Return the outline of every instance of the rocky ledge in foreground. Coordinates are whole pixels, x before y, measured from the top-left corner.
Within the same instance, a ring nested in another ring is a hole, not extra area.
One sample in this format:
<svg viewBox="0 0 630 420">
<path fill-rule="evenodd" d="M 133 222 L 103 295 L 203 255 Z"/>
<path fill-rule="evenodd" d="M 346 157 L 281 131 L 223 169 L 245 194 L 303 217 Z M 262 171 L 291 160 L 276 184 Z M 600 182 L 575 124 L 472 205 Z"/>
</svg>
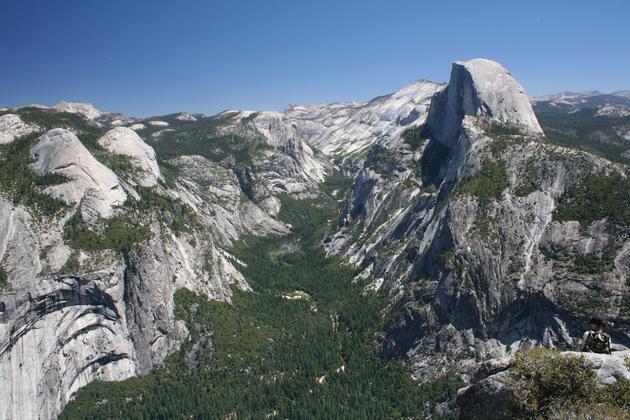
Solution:
<svg viewBox="0 0 630 420">
<path fill-rule="evenodd" d="M 493 360 L 481 365 L 472 379 L 470 385 L 458 391 L 457 402 L 460 412 L 460 419 L 504 419 L 520 417 L 527 415 L 546 418 L 559 418 L 576 410 L 587 412 L 593 407 L 597 407 L 604 418 L 615 417 L 614 413 L 605 414 L 610 410 L 616 412 L 618 407 L 614 399 L 623 398 L 627 392 L 630 379 L 630 350 L 614 352 L 610 355 L 569 351 L 559 352 L 541 349 L 520 353 L 512 359 Z"/>
</svg>

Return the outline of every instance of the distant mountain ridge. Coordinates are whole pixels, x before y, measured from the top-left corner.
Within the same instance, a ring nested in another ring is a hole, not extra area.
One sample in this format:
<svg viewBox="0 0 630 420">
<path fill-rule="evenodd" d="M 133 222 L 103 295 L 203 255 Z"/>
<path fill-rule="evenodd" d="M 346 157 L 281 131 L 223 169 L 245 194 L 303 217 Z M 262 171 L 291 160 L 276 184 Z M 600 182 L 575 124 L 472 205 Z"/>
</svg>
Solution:
<svg viewBox="0 0 630 420">
<path fill-rule="evenodd" d="M 557 93 L 538 96 L 531 98 L 532 102 L 539 108 L 556 108 L 569 111 L 572 111 L 591 108 L 601 110 L 603 114 L 608 115 L 619 114 L 624 115 L 626 111 L 630 111 L 630 91 L 626 90 L 622 90 L 609 93 L 604 93 L 597 91 L 592 91 L 576 92 L 564 91 Z"/>
</svg>

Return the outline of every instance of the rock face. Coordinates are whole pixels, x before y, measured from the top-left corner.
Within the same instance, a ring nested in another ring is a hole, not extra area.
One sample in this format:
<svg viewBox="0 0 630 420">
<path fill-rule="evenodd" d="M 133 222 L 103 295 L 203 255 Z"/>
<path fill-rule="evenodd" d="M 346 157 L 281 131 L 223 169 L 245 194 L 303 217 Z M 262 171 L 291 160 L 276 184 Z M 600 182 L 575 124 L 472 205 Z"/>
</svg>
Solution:
<svg viewBox="0 0 630 420">
<path fill-rule="evenodd" d="M 148 124 L 151 126 L 162 127 L 166 127 L 170 125 L 168 122 L 157 120 L 153 120 L 148 122 Z"/>
<path fill-rule="evenodd" d="M 113 216 L 113 208 L 124 203 L 127 197 L 116 174 L 95 159 L 92 155 L 72 132 L 62 129 L 53 129 L 41 137 L 31 150 L 31 155 L 37 160 L 31 166 L 34 171 L 40 174 L 54 173 L 67 177 L 68 181 L 60 184 L 47 187 L 44 191 L 54 197 L 59 198 L 70 204 L 81 203 L 82 214 L 86 220 L 99 217 L 106 218 Z"/>
<path fill-rule="evenodd" d="M 18 138 L 35 132 L 40 128 L 35 125 L 25 123 L 18 115 L 12 114 L 7 114 L 0 116 L 0 144 L 6 144 L 11 142 Z"/>
<path fill-rule="evenodd" d="M 129 128 L 135 131 L 137 131 L 145 129 L 146 127 L 145 125 L 140 123 L 135 123 L 137 124 L 132 124 Z"/>
<path fill-rule="evenodd" d="M 52 107 L 54 108 L 63 111 L 82 115 L 90 120 L 94 120 L 100 117 L 105 113 L 99 110 L 91 104 L 87 103 L 69 102 L 62 101 Z"/>
<path fill-rule="evenodd" d="M 197 118 L 190 114 L 186 113 L 182 113 L 177 115 L 176 119 L 180 121 L 186 121 L 193 122 L 197 121 Z"/>
<path fill-rule="evenodd" d="M 268 144 L 280 150 L 289 156 L 299 164 L 294 170 L 301 172 L 297 175 L 292 175 L 291 178 L 302 178 L 310 180 L 311 182 L 318 183 L 323 181 L 327 172 L 327 165 L 320 159 L 316 158 L 315 154 L 309 145 L 301 139 L 298 131 L 292 121 L 280 113 L 264 112 L 256 115 L 253 120 L 254 125 L 265 138 Z"/>
<path fill-rule="evenodd" d="M 226 111 L 215 117 L 215 127 L 214 135 L 221 138 L 234 138 L 258 148 L 258 153 L 248 156 L 248 162 L 230 162 L 229 165 L 238 178 L 241 187 L 251 201 L 268 213 L 274 215 L 279 211 L 280 203 L 278 196 L 286 193 L 298 197 L 316 196 L 319 192 L 319 185 L 332 170 L 333 166 L 325 156 L 315 151 L 305 140 L 293 121 L 284 114 L 273 112 Z"/>
<path fill-rule="evenodd" d="M 529 134 L 542 134 L 542 130 L 539 125 L 528 98 L 523 89 L 499 63 L 483 59 L 475 59 L 470 61 L 454 63 L 448 87 L 432 102 L 428 124 L 433 136 L 450 147 L 456 146 L 461 125 L 465 117 L 481 117 L 491 122 L 503 124 L 515 127 Z"/>
<path fill-rule="evenodd" d="M 286 112 L 287 117 L 294 120 L 302 136 L 325 154 L 333 157 L 352 158 L 362 160 L 370 147 L 377 142 L 394 146 L 400 139 L 400 134 L 411 125 L 416 125 L 424 123 L 429 105 L 434 94 L 444 89 L 446 85 L 420 80 L 392 94 L 376 98 L 366 103 L 346 103 L 298 106 L 292 106 Z"/>
<path fill-rule="evenodd" d="M 509 373 L 509 365 L 506 364 L 501 371 L 479 379 L 469 386 L 459 390 L 457 400 L 460 411 L 460 418 L 465 419 L 494 418 L 510 418 L 504 413 L 513 390 L 508 381 Z M 567 352 L 560 353 L 565 357 L 584 357 L 592 364 L 592 368 L 596 374 L 597 385 L 611 385 L 622 379 L 630 381 L 630 370 L 626 362 L 626 358 L 630 357 L 630 351 L 621 351 L 608 355 L 589 353 Z"/>
<path fill-rule="evenodd" d="M 71 394 L 94 379 L 118 380 L 135 375 L 134 350 L 127 331 L 121 284 L 123 280 L 120 273 L 96 273 L 80 277 L 73 276 L 53 278 L 42 278 L 21 284 L 20 288 L 29 289 L 28 294 L 18 290 L 2 297 L 4 309 L 0 314 L 0 391 L 3 396 L 0 417 L 7 419 L 39 418 L 43 419 L 54 418 Z"/>
<path fill-rule="evenodd" d="M 546 143 L 522 89 L 500 65 L 476 60 L 455 64 L 449 86 L 433 98 L 423 133 L 427 140 L 417 147 L 390 148 L 374 145 L 355 181 L 340 218 L 341 229 L 323 242 L 329 252 L 346 256 L 364 272 L 359 276 L 375 278 L 369 289 L 385 288 L 392 300 L 388 322 L 376 345 L 385 357 L 407 357 L 417 378 L 426 380 L 453 369 L 468 378 L 480 361 L 503 357 L 512 352 L 538 345 L 573 347 L 592 312 L 616 321 L 613 340 L 623 346 L 629 345 L 627 313 L 622 309 L 626 296 L 625 286 L 630 270 L 625 226 L 617 227 L 606 218 L 590 223 L 557 220 L 556 211 L 563 196 L 582 182 L 588 174 L 626 176 L 624 168 L 596 156 Z M 584 258 L 598 258 L 605 251 L 614 263 L 605 269 L 603 264 L 590 273 L 577 271 L 574 264 Z M 587 304 L 595 294 L 600 302 L 596 307 Z"/>
<path fill-rule="evenodd" d="M 160 177 L 160 172 L 155 153 L 152 147 L 148 145 L 137 135 L 133 129 L 123 127 L 119 127 L 111 130 L 98 140 L 99 144 L 113 154 L 127 156 L 131 158 L 131 163 L 138 172 L 136 176 L 134 177 L 141 186 L 150 187 L 156 185 Z"/>
</svg>

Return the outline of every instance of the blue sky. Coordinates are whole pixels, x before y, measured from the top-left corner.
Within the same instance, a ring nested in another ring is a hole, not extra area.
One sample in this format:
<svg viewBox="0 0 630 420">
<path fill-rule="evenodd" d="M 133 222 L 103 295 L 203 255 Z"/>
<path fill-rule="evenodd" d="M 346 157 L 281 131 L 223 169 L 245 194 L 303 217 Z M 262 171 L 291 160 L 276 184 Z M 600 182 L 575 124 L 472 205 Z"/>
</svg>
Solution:
<svg viewBox="0 0 630 420">
<path fill-rule="evenodd" d="M 366 99 L 393 91 L 419 78 L 447 82 L 452 60 L 486 57 L 502 62 L 532 95 L 565 90 L 603 90 L 630 89 L 630 0 L 593 1 L 534 0 L 526 1 L 368 1 L 299 1 L 233 1 L 0 0 L 0 105 L 32 103 L 52 104 L 62 100 L 91 102 L 101 109 L 137 116 L 155 115 L 179 111 L 215 113 L 228 108 L 282 110 L 289 104 Z"/>
</svg>

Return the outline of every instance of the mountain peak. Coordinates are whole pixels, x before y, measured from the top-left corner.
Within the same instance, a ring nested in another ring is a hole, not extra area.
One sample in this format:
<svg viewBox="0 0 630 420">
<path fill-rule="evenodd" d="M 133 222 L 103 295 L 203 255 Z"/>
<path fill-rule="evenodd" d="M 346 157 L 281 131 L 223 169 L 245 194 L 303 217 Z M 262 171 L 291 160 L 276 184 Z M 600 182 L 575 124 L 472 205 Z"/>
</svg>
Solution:
<svg viewBox="0 0 630 420">
<path fill-rule="evenodd" d="M 82 115 L 91 120 L 98 118 L 105 113 L 98 109 L 93 105 L 89 103 L 69 102 L 62 101 L 53 106 L 53 108 L 63 111 Z"/>
<path fill-rule="evenodd" d="M 487 120 L 516 127 L 529 134 L 542 134 L 542 130 L 534 113 L 528 97 L 522 87 L 502 65 L 494 61 L 486 59 L 475 59 L 467 61 L 458 61 L 453 63 L 450 79 L 447 88 L 433 101 L 429 114 L 429 124 L 433 133 L 444 143 L 449 144 L 456 143 L 462 120 L 467 116 L 481 117 Z"/>
<path fill-rule="evenodd" d="M 500 123 L 518 126 L 532 134 L 538 134 L 542 131 L 534 113 L 528 97 L 523 88 L 500 63 L 486 59 L 472 59 L 474 60 L 454 62 L 451 77 L 451 82 L 469 81 L 474 91 L 465 92 L 476 96 L 476 104 L 463 102 L 464 110 L 466 115 L 478 115 L 487 117 Z"/>
</svg>

